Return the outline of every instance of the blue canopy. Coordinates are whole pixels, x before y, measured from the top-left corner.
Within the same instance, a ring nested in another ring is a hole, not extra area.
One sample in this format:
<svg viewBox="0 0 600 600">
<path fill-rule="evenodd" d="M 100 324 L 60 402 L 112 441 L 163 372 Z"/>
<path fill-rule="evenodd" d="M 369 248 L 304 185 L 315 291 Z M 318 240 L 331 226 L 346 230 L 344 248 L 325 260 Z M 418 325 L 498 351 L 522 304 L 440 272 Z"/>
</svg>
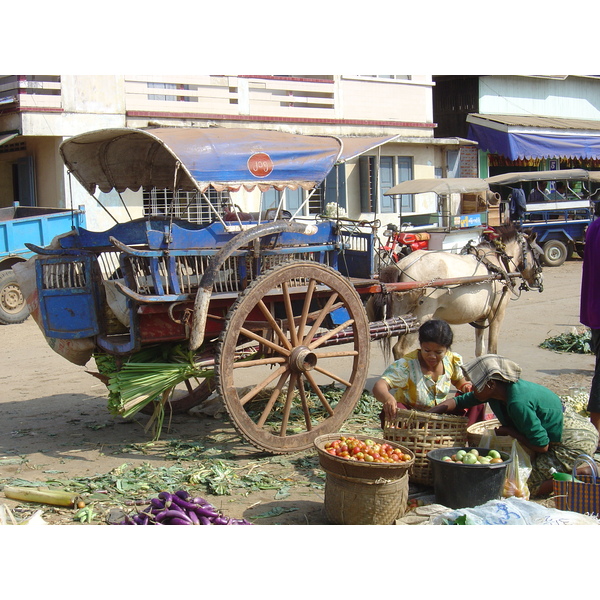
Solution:
<svg viewBox="0 0 600 600">
<path fill-rule="evenodd" d="M 600 159 L 600 132 L 576 132 L 567 130 L 541 131 L 531 128 L 519 131 L 504 131 L 472 123 L 470 123 L 467 138 L 478 142 L 480 149 L 506 157 L 510 160 L 540 158 L 556 158 L 560 157 L 586 159 Z"/>
<path fill-rule="evenodd" d="M 187 127 L 183 128 L 159 128 L 142 130 L 121 128 L 97 130 L 72 137 L 61 144 L 60 153 L 67 167 L 78 181 L 92 194 L 97 186 L 103 193 L 115 189 L 121 192 L 127 189 L 137 191 L 141 186 L 184 190 L 205 189 L 210 185 L 219 190 L 253 189 L 257 186 L 263 190 L 273 187 L 281 190 L 285 187 L 311 189 L 321 183 L 339 159 L 342 151 L 342 140 L 332 136 L 300 135 L 268 130 L 248 129 Z"/>
</svg>

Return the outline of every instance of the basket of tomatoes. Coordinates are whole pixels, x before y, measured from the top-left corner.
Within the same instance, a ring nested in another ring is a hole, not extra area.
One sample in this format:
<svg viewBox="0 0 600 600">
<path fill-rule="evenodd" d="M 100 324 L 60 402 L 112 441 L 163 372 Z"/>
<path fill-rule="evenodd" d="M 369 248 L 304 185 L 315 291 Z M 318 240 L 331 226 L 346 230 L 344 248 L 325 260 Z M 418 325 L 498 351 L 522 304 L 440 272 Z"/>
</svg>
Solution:
<svg viewBox="0 0 600 600">
<path fill-rule="evenodd" d="M 362 435 L 342 435 L 338 433 L 322 435 L 315 439 L 314 444 L 318 454 L 321 467 L 327 472 L 351 478 L 368 479 L 376 480 L 380 479 L 389 480 L 398 479 L 404 476 L 414 464 L 415 456 L 409 449 L 394 442 Z"/>
</svg>

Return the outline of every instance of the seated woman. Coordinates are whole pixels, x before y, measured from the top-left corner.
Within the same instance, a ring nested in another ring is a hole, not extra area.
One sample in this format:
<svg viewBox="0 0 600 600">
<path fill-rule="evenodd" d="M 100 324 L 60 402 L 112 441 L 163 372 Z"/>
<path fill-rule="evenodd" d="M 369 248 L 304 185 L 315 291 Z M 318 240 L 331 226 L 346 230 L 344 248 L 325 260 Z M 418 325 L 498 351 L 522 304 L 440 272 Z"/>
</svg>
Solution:
<svg viewBox="0 0 600 600">
<path fill-rule="evenodd" d="M 599 433 L 588 419 L 563 406 L 559 397 L 544 386 L 521 379 L 521 368 L 515 363 L 499 355 L 489 354 L 475 359 L 462 367 L 467 379 L 472 382 L 474 388 L 472 392 L 447 400 L 431 409 L 435 413 L 444 413 L 459 408 L 466 408 L 488 403 L 501 424 L 496 430 L 496 435 L 509 435 L 516 439 L 533 454 L 531 474 L 527 482 L 531 496 L 544 496 L 552 492 L 552 469 L 571 475 L 575 459 L 582 454 L 593 456 L 598 445 Z M 584 465 L 577 469 L 578 474 L 590 473 L 590 466 Z"/>
<path fill-rule="evenodd" d="M 462 393 L 471 390 L 472 386 L 466 379 L 461 369 L 462 357 L 450 350 L 453 340 L 453 333 L 448 323 L 442 320 L 428 320 L 419 329 L 419 348 L 409 353 L 386 368 L 382 376 L 373 386 L 373 396 L 383 404 L 383 410 L 380 416 L 382 427 L 386 421 L 393 421 L 398 408 L 426 411 L 445 400 L 453 386 Z M 452 414 L 469 417 L 469 425 L 484 418 L 485 406 L 481 405 L 469 411 L 462 409 L 455 410 Z"/>
</svg>

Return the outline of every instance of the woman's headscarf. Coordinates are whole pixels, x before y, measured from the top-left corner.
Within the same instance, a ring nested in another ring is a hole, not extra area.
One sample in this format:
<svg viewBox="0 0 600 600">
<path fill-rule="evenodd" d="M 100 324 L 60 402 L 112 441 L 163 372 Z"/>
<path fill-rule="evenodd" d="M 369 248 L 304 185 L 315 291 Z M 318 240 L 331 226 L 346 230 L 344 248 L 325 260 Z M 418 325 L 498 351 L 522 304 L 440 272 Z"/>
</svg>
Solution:
<svg viewBox="0 0 600 600">
<path fill-rule="evenodd" d="M 516 363 L 504 357 L 494 354 L 488 354 L 479 357 L 463 365 L 462 368 L 465 374 L 466 378 L 472 382 L 474 387 L 479 391 L 492 379 L 514 383 L 520 379 L 521 369 Z"/>
</svg>

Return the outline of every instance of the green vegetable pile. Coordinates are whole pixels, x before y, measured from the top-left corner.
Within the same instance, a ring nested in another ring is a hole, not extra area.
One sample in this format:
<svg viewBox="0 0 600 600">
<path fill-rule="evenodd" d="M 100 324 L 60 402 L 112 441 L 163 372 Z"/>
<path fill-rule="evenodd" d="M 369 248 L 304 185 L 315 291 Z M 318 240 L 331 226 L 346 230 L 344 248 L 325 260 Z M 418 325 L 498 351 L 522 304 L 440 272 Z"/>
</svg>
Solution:
<svg viewBox="0 0 600 600">
<path fill-rule="evenodd" d="M 113 355 L 97 353 L 94 357 L 99 373 L 107 379 L 109 413 L 129 418 L 151 402 L 156 402 L 155 410 L 148 424 L 154 426 L 155 441 L 160 435 L 164 419 L 164 407 L 177 385 L 193 377 L 204 378 L 213 375 L 213 370 L 202 369 L 200 364 L 195 362 L 193 353 L 183 344 L 161 344 L 146 348 L 123 360 L 119 360 Z"/>
<path fill-rule="evenodd" d="M 572 331 L 548 338 L 541 343 L 539 347 L 559 352 L 565 352 L 583 354 L 592 354 L 591 345 L 591 332 L 589 328 L 585 328 L 578 330 L 574 328 Z"/>
</svg>

